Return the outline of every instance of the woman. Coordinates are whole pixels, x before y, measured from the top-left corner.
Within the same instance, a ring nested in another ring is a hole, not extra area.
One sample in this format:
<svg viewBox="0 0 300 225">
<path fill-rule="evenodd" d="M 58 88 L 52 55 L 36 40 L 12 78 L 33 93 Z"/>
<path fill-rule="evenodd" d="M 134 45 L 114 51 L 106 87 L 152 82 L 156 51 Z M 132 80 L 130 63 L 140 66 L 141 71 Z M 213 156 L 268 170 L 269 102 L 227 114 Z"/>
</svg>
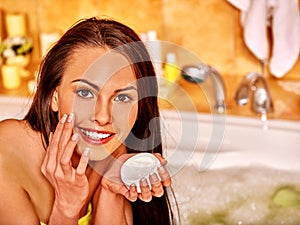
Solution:
<svg viewBox="0 0 300 225">
<path fill-rule="evenodd" d="M 156 174 L 151 174 L 150 178 L 152 191 L 144 178 L 140 181 L 141 193 L 137 193 L 137 188 L 132 184 L 129 189 L 119 180 L 120 168 L 123 162 L 134 154 L 144 150 L 154 154 L 163 163 L 159 121 L 153 119 L 159 116 L 157 101 L 157 85 L 154 71 L 145 47 L 133 30 L 124 25 L 112 20 L 92 18 L 76 23 L 48 53 L 41 64 L 37 90 L 30 109 L 23 121 L 7 120 L 0 123 L 0 175 L 2 179 L 0 185 L 1 191 L 0 224 L 38 224 L 42 222 L 50 224 L 76 224 L 81 217 L 80 223 L 107 224 L 174 224 L 173 217 L 165 187 L 169 186 L 171 182 L 168 172 L 162 166 L 158 170 L 161 182 Z"/>
</svg>

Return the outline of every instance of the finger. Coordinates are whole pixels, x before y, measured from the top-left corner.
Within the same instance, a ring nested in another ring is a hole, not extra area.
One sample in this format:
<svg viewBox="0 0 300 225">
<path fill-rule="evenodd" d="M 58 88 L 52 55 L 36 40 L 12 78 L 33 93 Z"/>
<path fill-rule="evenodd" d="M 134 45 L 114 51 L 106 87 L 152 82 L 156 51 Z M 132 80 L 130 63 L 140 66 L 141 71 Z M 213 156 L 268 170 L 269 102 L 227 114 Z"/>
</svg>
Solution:
<svg viewBox="0 0 300 225">
<path fill-rule="evenodd" d="M 52 182 L 54 178 L 53 177 L 55 173 L 55 171 L 57 167 L 57 157 L 58 145 L 63 128 L 67 118 L 67 116 L 65 113 L 61 118 L 59 122 L 56 127 L 55 132 L 51 135 L 51 139 L 49 140 L 49 144 L 47 149 L 45 158 L 43 164 L 44 162 L 43 166 L 44 174 L 50 182 Z"/>
<path fill-rule="evenodd" d="M 49 151 L 45 151 L 45 155 L 44 160 L 42 166 L 43 169 L 45 169 L 45 167 L 48 161 L 49 157 Z M 49 137 L 49 146 L 52 141 L 53 136 L 53 132 L 50 132 Z"/>
<path fill-rule="evenodd" d="M 46 166 L 48 161 L 49 155 L 49 151 L 45 151 L 45 156 L 41 167 L 41 171 L 44 176 L 46 176 Z M 51 133 L 50 131 L 49 138 L 49 143 L 51 142 L 53 135 L 52 131 Z"/>
<path fill-rule="evenodd" d="M 148 184 L 147 179 L 143 178 L 143 180 L 142 178 L 140 182 L 141 194 L 139 196 L 140 199 L 146 202 L 150 202 L 152 199 L 152 193 Z"/>
<path fill-rule="evenodd" d="M 164 186 L 166 187 L 171 185 L 172 182 L 170 176 L 168 172 L 164 167 L 165 166 L 159 166 L 157 169 L 159 175 L 161 179 L 161 181 L 163 185 Z"/>
<path fill-rule="evenodd" d="M 89 158 L 90 150 L 89 148 L 85 148 L 83 152 L 78 165 L 76 171 L 76 175 L 83 176 L 81 175 L 85 175 L 85 172 L 88 164 Z"/>
<path fill-rule="evenodd" d="M 70 139 L 69 140 L 61 156 L 61 158 L 60 160 L 62 164 L 66 164 L 71 161 L 71 158 L 73 154 L 79 139 L 79 135 L 78 133 L 74 133 Z"/>
<path fill-rule="evenodd" d="M 43 162 L 41 166 L 41 171 L 44 176 L 46 176 L 46 171 L 47 157 L 46 159 L 47 153 L 45 153 L 45 157 Z"/>
<path fill-rule="evenodd" d="M 67 177 L 71 177 L 73 174 L 74 170 L 73 168 L 71 159 L 74 152 L 75 148 L 77 144 L 78 138 L 79 137 L 77 133 L 75 133 L 71 138 L 68 143 L 61 157 L 60 161 L 60 165 L 65 176 Z M 81 158 L 80 158 L 79 165 L 83 163 Z"/>
<path fill-rule="evenodd" d="M 138 197 L 137 188 L 135 184 L 131 184 L 133 185 L 130 185 L 129 190 L 129 195 L 126 197 L 129 201 L 134 202 L 136 201 Z"/>
<path fill-rule="evenodd" d="M 52 140 L 53 136 L 53 132 L 50 132 L 49 135 L 49 144 Z"/>
<path fill-rule="evenodd" d="M 57 157 L 58 145 L 61 133 L 65 122 L 66 122 L 67 116 L 65 113 L 61 118 L 59 122 L 56 127 L 54 134 L 51 132 L 49 136 L 49 143 L 43 163 L 42 167 L 44 172 L 43 173 L 48 179 L 50 174 L 51 175 L 53 175 L 57 165 Z"/>
<path fill-rule="evenodd" d="M 48 150 L 49 157 L 48 161 L 51 161 L 56 162 L 57 158 L 58 144 L 59 146 L 60 139 L 64 126 L 65 123 L 67 119 L 67 114 L 64 114 L 57 125 L 54 133 L 51 138 L 51 140 L 48 147 L 47 152 Z"/>
<path fill-rule="evenodd" d="M 159 160 L 161 165 L 164 166 L 167 164 L 167 160 L 159 153 L 155 153 L 153 154 L 157 157 L 155 158 L 159 158 L 157 159 Z"/>
<path fill-rule="evenodd" d="M 58 145 L 58 159 L 60 160 L 62 156 L 64 153 L 65 149 L 68 144 L 70 138 L 72 134 L 73 127 L 74 115 L 73 113 L 70 113 L 67 118 L 64 124 Z"/>
<path fill-rule="evenodd" d="M 50 143 L 58 143 L 64 127 L 64 123 L 65 124 L 68 117 L 67 113 L 66 115 L 65 113 L 61 118 L 57 125 L 55 130 L 52 136 L 51 135 L 51 139 Z"/>
<path fill-rule="evenodd" d="M 152 195 L 156 197 L 161 197 L 164 193 L 163 187 L 161 182 L 159 178 L 156 173 L 154 173 L 149 176 L 149 177 L 152 189 Z"/>
<path fill-rule="evenodd" d="M 107 189 L 114 193 L 116 193 L 122 195 L 127 199 L 132 202 L 136 201 L 138 193 L 137 195 L 136 187 L 135 186 L 131 186 L 129 190 L 128 189 L 124 184 L 118 183 L 113 183 L 109 181 L 106 177 L 103 177 L 101 183 L 103 188 Z"/>
</svg>

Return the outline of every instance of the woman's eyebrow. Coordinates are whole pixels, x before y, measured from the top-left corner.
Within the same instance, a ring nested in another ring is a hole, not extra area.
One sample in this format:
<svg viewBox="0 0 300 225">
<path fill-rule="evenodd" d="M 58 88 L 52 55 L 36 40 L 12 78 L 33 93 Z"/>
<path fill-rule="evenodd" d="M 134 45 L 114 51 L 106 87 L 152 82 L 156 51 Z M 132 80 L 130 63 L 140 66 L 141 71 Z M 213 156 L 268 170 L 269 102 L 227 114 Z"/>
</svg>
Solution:
<svg viewBox="0 0 300 225">
<path fill-rule="evenodd" d="M 95 84 L 94 84 L 89 81 L 85 79 L 76 79 L 71 82 L 73 83 L 78 82 L 82 82 L 87 84 L 95 89 L 95 90 L 99 91 L 101 89 Z M 118 93 L 122 91 L 132 90 L 136 90 L 137 92 L 137 88 L 134 86 L 129 86 L 127 87 L 126 87 L 114 90 L 115 93 Z"/>
<path fill-rule="evenodd" d="M 134 86 L 129 86 L 124 88 L 118 89 L 117 89 L 113 92 L 118 93 L 123 91 L 132 90 L 138 91 L 136 90 L 138 89 Z"/>
<path fill-rule="evenodd" d="M 87 84 L 96 90 L 99 91 L 100 89 L 97 85 L 92 83 L 85 79 L 76 79 L 71 82 L 73 83 L 78 82 L 82 82 Z"/>
</svg>

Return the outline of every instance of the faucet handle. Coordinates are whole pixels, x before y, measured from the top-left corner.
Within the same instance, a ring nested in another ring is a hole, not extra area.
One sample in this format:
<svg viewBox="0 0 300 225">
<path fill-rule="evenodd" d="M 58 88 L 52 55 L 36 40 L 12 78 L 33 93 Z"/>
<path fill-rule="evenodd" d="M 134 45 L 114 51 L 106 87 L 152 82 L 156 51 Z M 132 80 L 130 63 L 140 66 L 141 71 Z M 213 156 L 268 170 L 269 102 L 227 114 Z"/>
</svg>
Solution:
<svg viewBox="0 0 300 225">
<path fill-rule="evenodd" d="M 234 99 L 239 106 L 246 105 L 248 102 L 249 96 L 248 98 L 250 89 L 248 85 L 242 84 L 241 84 L 235 94 L 235 95 Z"/>
<path fill-rule="evenodd" d="M 253 93 L 252 96 L 252 110 L 257 113 L 266 113 L 273 112 L 273 104 L 269 86 L 265 77 L 258 73 L 255 73 L 251 72 L 244 77 L 235 94 L 234 98 L 237 104 L 241 106 L 246 104 L 249 102 L 250 94 Z"/>
</svg>

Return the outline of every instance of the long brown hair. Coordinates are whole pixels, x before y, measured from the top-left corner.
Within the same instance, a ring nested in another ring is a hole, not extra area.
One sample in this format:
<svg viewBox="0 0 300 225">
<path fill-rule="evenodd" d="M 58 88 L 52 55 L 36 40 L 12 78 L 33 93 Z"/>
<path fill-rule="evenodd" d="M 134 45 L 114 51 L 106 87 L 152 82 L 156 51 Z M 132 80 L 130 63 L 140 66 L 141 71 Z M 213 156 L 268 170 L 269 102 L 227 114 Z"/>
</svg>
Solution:
<svg viewBox="0 0 300 225">
<path fill-rule="evenodd" d="M 155 120 L 149 129 L 150 121 L 155 118 L 159 118 L 159 112 L 157 98 L 158 87 L 153 66 L 146 48 L 136 33 L 130 28 L 116 21 L 109 19 L 101 19 L 93 17 L 89 19 L 81 20 L 69 29 L 52 48 L 45 57 L 40 65 L 37 90 L 30 109 L 25 117 L 34 130 L 41 132 L 45 147 L 49 144 L 49 134 L 54 131 L 58 122 L 58 117 L 57 113 L 52 111 L 50 105 L 52 96 L 56 88 L 60 83 L 70 57 L 77 48 L 88 47 L 100 47 L 104 48 L 115 49 L 125 55 L 131 63 L 137 79 L 148 77 L 153 79 L 145 79 L 138 83 L 138 94 L 143 97 L 139 98 L 138 107 L 138 116 L 130 135 L 126 140 L 128 152 L 135 152 L 139 149 L 154 153 L 162 153 L 161 137 L 159 120 Z M 168 196 L 167 189 L 164 195 L 159 198 L 155 197 L 148 203 L 138 200 L 132 204 L 134 224 L 139 225 L 143 224 L 156 225 L 162 225 L 175 224 Z M 137 141 L 147 139 L 147 141 Z"/>
</svg>

